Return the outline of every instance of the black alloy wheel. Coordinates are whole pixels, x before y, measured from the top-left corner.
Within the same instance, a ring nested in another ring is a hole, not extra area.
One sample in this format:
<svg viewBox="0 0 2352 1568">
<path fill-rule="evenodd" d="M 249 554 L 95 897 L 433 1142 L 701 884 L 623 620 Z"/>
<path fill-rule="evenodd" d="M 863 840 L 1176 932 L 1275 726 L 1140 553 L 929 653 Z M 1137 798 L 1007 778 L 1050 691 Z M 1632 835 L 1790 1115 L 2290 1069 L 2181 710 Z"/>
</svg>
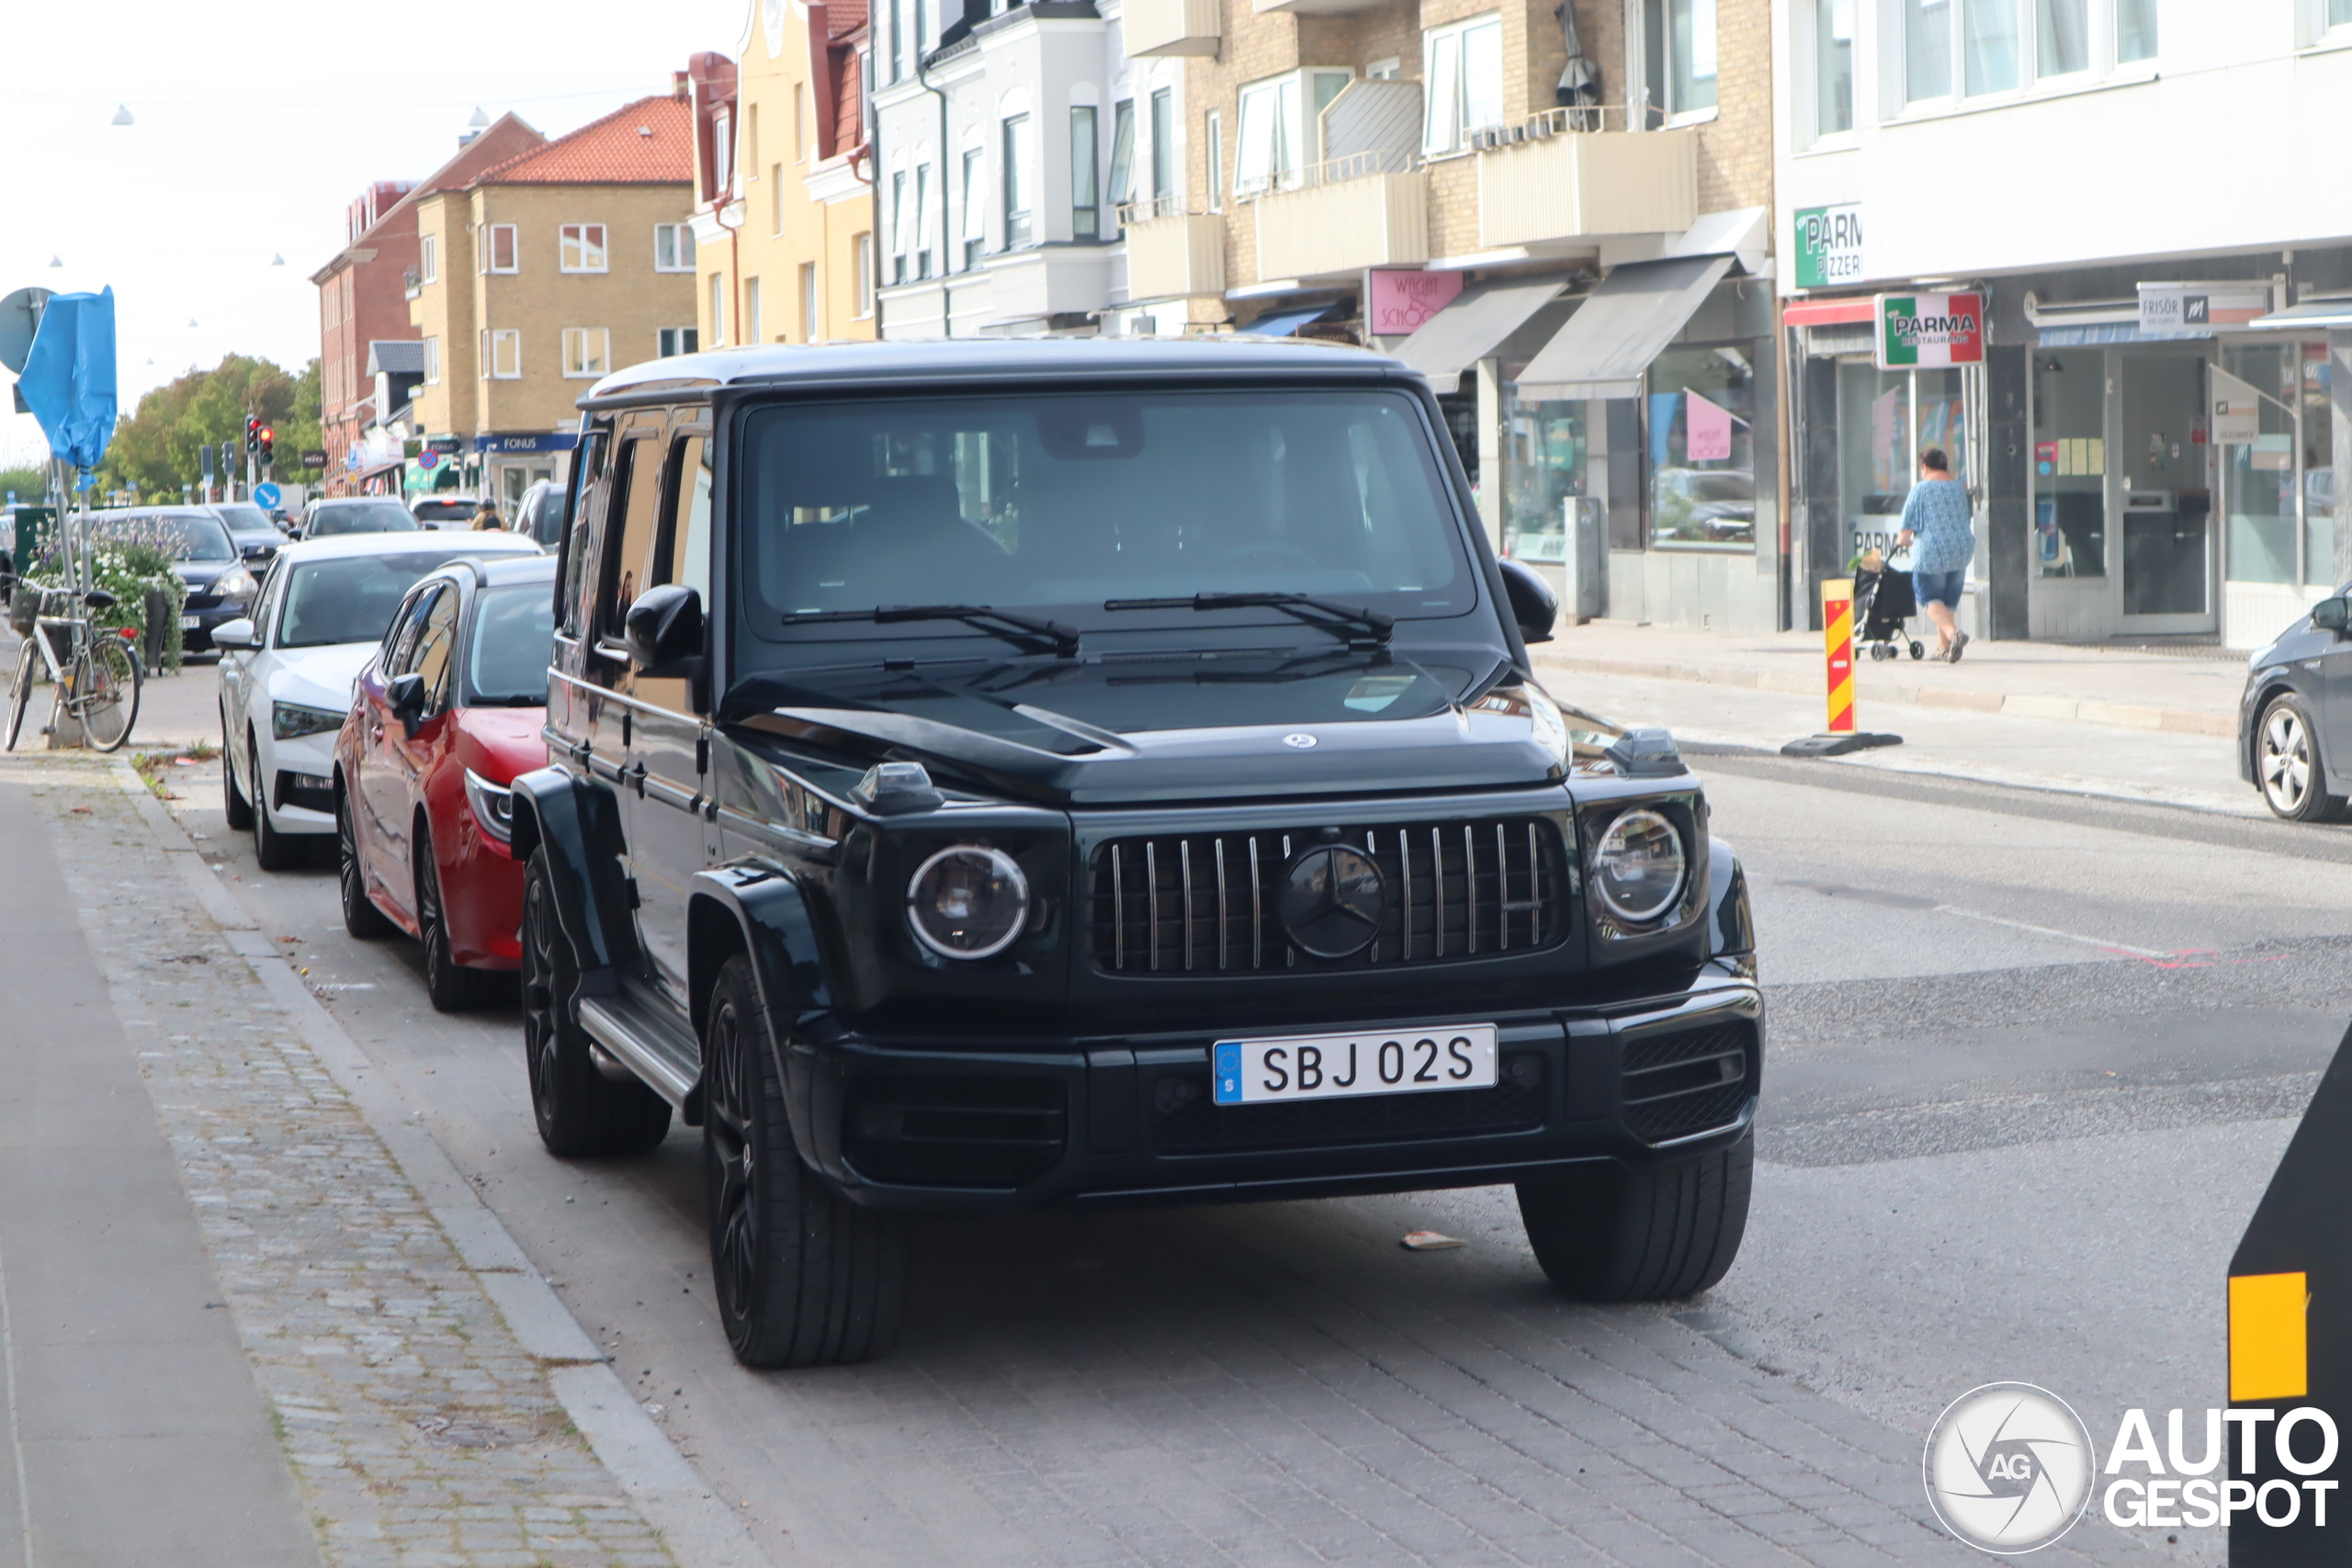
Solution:
<svg viewBox="0 0 2352 1568">
<path fill-rule="evenodd" d="M 428 998 L 437 1011 L 457 1012 L 477 1008 L 495 998 L 506 979 L 502 974 L 461 966 L 453 957 L 429 826 L 420 813 L 412 837 L 414 847 L 414 893 L 420 940 L 424 947 L 424 975 Z"/>
<path fill-rule="evenodd" d="M 357 940 L 373 940 L 390 934 L 392 924 L 372 901 L 367 893 L 365 872 L 357 846 L 350 800 L 346 790 L 338 786 L 335 795 L 337 828 L 339 889 L 342 915 L 347 933 Z"/>
<path fill-rule="evenodd" d="M 600 1071 L 592 1055 L 593 1044 L 571 1012 L 579 982 L 576 955 L 559 924 L 552 880 L 544 850 L 527 863 L 522 928 L 521 992 L 526 1066 L 536 1122 L 545 1148 L 560 1157 L 635 1154 L 660 1144 L 668 1132 L 672 1111 L 669 1102 L 634 1077 L 616 1079 Z"/>
<path fill-rule="evenodd" d="M 802 1160 L 793 1140 L 769 1027 L 749 960 L 738 953 L 720 968 L 708 999 L 704 1043 L 705 1162 L 713 1276 L 722 1323 L 738 1360 L 752 1368 L 776 1368 L 852 1364 L 885 1354 L 896 1339 L 902 1323 L 909 1280 L 910 1228 L 902 1216 L 851 1204 L 822 1181 Z"/>
<path fill-rule="evenodd" d="M 261 869 L 274 872 L 292 869 L 303 863 L 306 847 L 300 839 L 276 830 L 268 803 L 268 793 L 259 761 L 257 741 L 248 740 L 249 772 L 253 791 L 252 826 L 256 861 Z"/>
<path fill-rule="evenodd" d="M 221 715 L 223 740 L 220 758 L 223 787 L 223 812 L 227 827 L 232 831 L 249 831 L 253 826 L 253 809 L 251 802 L 239 788 L 234 770 L 232 743 L 224 708 Z"/>
<path fill-rule="evenodd" d="M 1754 1155 L 1753 1134 L 1743 1133 L 1734 1144 L 1702 1155 L 1639 1169 L 1611 1164 L 1521 1180 L 1516 1190 L 1524 1228 L 1537 1261 L 1557 1290 L 1580 1301 L 1605 1303 L 1681 1299 L 1709 1289 L 1727 1273 L 1741 1244 L 1749 1208 Z"/>
</svg>

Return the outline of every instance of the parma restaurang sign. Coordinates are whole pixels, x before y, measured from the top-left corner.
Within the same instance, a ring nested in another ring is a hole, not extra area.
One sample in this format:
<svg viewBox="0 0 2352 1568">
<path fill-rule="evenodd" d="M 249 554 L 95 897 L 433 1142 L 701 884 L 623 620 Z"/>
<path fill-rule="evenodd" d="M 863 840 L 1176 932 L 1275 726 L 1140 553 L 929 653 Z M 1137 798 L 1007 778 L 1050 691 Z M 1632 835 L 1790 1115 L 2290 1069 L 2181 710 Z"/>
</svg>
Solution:
<svg viewBox="0 0 2352 1568">
<path fill-rule="evenodd" d="M 1982 293 L 1883 295 L 1875 296 L 1876 362 L 1880 368 L 1924 368 L 1984 363 L 1984 328 Z"/>
</svg>

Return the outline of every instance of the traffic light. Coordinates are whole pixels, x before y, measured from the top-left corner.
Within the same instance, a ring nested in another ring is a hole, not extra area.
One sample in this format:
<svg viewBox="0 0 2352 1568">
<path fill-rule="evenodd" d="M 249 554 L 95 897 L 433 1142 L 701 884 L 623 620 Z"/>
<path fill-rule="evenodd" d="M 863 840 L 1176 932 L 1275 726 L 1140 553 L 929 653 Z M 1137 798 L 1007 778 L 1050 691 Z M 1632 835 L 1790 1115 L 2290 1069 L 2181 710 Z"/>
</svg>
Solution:
<svg viewBox="0 0 2352 1568">
<path fill-rule="evenodd" d="M 224 440 L 220 445 L 220 470 L 224 478 L 233 473 L 235 465 L 235 444 L 233 440 Z"/>
<path fill-rule="evenodd" d="M 245 429 L 245 447 L 248 454 L 256 453 L 259 449 L 263 426 L 258 417 L 249 416 Z"/>
<path fill-rule="evenodd" d="M 274 429 L 265 425 L 258 429 L 257 436 L 258 444 L 257 447 L 259 462 L 266 467 L 272 463 L 274 448 Z"/>
</svg>

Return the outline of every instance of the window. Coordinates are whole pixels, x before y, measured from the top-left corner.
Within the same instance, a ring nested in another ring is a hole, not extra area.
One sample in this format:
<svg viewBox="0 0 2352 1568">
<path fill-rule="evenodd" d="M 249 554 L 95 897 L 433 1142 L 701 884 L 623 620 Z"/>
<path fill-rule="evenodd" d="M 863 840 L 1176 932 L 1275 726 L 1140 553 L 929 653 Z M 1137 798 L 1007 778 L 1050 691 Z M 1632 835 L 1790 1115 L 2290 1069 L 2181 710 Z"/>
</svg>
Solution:
<svg viewBox="0 0 2352 1568">
<path fill-rule="evenodd" d="M 1155 202 L 1165 203 L 1173 199 L 1177 169 L 1171 89 L 1159 87 L 1151 94 L 1151 194 Z"/>
<path fill-rule="evenodd" d="M 670 483 L 671 514 L 662 532 L 669 558 L 656 569 L 661 581 L 674 582 L 695 590 L 707 607 L 711 600 L 710 562 L 711 443 L 706 435 L 695 434 L 678 438 L 672 446 Z"/>
<path fill-rule="evenodd" d="M 2087 0 L 2036 0 L 2038 26 L 2037 75 L 2046 77 L 2071 73 L 2086 70 L 2089 63 Z"/>
<path fill-rule="evenodd" d="M 760 162 L 759 106 L 753 103 L 746 107 L 744 162 L 753 170 L 752 178 L 757 179 L 756 171 Z"/>
<path fill-rule="evenodd" d="M 913 0 L 912 27 L 912 49 L 918 68 L 930 34 L 930 25 L 924 0 Z"/>
<path fill-rule="evenodd" d="M 820 340 L 821 333 L 817 265 L 811 262 L 801 264 L 798 270 L 800 291 L 800 319 L 802 342 L 813 344 Z"/>
<path fill-rule="evenodd" d="M 806 162 L 808 157 L 807 117 L 807 89 L 805 84 L 797 82 L 793 85 L 794 160 L 797 164 Z"/>
<path fill-rule="evenodd" d="M 655 270 L 659 272 L 691 272 L 695 268 L 695 244 L 691 225 L 684 223 L 663 223 L 655 225 Z"/>
<path fill-rule="evenodd" d="M 1751 344 L 1713 347 L 1670 347 L 1658 353 L 1649 369 L 1649 486 L 1652 546 L 1664 548 L 1755 547 L 1756 493 L 1754 412 L 1757 388 Z"/>
<path fill-rule="evenodd" d="M 659 328 L 657 334 L 657 356 L 663 358 L 697 352 L 697 333 L 695 327 Z"/>
<path fill-rule="evenodd" d="M 1133 199 L 1132 175 L 1135 131 L 1134 107 L 1132 100 L 1122 100 L 1114 105 L 1112 154 L 1109 174 L 1109 203 L 1114 216 Z"/>
<path fill-rule="evenodd" d="M 1905 102 L 1911 103 L 1948 96 L 1951 91 L 1951 0 L 1901 0 L 1905 36 Z"/>
<path fill-rule="evenodd" d="M 708 287 L 708 316 L 710 337 L 715 347 L 725 346 L 727 342 L 726 330 L 726 296 L 725 275 L 716 272 L 711 275 Z"/>
<path fill-rule="evenodd" d="M 854 235 L 853 243 L 856 270 L 856 314 L 859 319 L 872 318 L 875 308 L 875 258 L 873 235 L 870 231 Z"/>
<path fill-rule="evenodd" d="M 657 585 L 651 579 L 667 565 L 654 555 L 658 537 L 661 449 L 653 439 L 639 439 L 628 442 L 617 454 L 615 468 L 617 482 L 608 515 L 617 514 L 618 526 L 605 554 L 597 628 L 603 639 L 618 645 L 624 639 L 626 613 L 643 589 Z"/>
<path fill-rule="evenodd" d="M 1095 106 L 1076 106 L 1070 109 L 1070 146 L 1072 237 L 1078 240 L 1091 240 L 1101 237 L 1098 111 Z"/>
<path fill-rule="evenodd" d="M 902 284 L 909 280 L 908 262 L 912 244 L 913 218 L 906 199 L 907 176 L 903 171 L 891 175 L 892 284 Z"/>
<path fill-rule="evenodd" d="M 512 329 L 484 329 L 481 334 L 482 378 L 519 378 L 521 373 L 519 331 Z"/>
<path fill-rule="evenodd" d="M 1030 119 L 1024 115 L 1007 118 L 1002 125 L 1003 191 L 1005 223 L 1005 249 L 1012 250 L 1030 245 L 1034 236 L 1032 203 L 1027 175 L 1031 160 Z"/>
<path fill-rule="evenodd" d="M 1424 36 L 1425 120 L 1424 151 L 1432 156 L 1466 151 L 1470 132 L 1502 122 L 1502 34 L 1499 16 L 1489 15 L 1449 27 L 1430 29 Z M 1681 0 L 1685 3 L 1706 3 L 1702 0 Z"/>
<path fill-rule="evenodd" d="M 1815 0 L 1815 134 L 1824 136 L 1848 131 L 1853 129 L 1853 27 L 1855 0 Z"/>
<path fill-rule="evenodd" d="M 742 281 L 741 326 L 741 342 L 747 345 L 756 345 L 763 341 L 761 280 L 755 276 Z"/>
<path fill-rule="evenodd" d="M 1660 116 L 1668 120 L 1713 109 L 1716 106 L 1717 39 L 1715 0 L 1643 0 L 1645 86 L 1654 122 Z M 1946 6 L 1951 0 L 1935 0 Z"/>
<path fill-rule="evenodd" d="M 2157 0 L 2116 0 L 2116 53 L 2119 63 L 2154 59 L 2157 53 Z M 2330 23 L 2338 21 L 2337 11 L 2345 13 L 2340 19 L 2352 20 L 2352 0 L 2329 0 Z"/>
<path fill-rule="evenodd" d="M 967 148 L 962 156 L 962 181 L 961 208 L 963 223 L 961 269 L 968 271 L 979 265 L 985 243 L 985 211 L 984 155 L 981 148 Z"/>
<path fill-rule="evenodd" d="M 563 224 L 560 230 L 560 270 L 566 273 L 602 273 L 607 270 L 605 225 L 599 224 Z"/>
<path fill-rule="evenodd" d="M 772 233 L 780 236 L 784 231 L 785 201 L 784 197 L 783 164 L 779 164 L 771 166 L 770 189 L 772 214 Z"/>
<path fill-rule="evenodd" d="M 1221 111 L 1212 110 L 1206 114 L 1204 121 L 1204 141 L 1206 155 L 1206 191 L 1208 210 L 1213 213 L 1221 212 L 1224 207 L 1224 141 Z"/>
<path fill-rule="evenodd" d="M 1367 80 L 1398 80 L 1401 75 L 1401 60 L 1396 57 L 1389 57 L 1366 65 L 1364 73 Z"/>
<path fill-rule="evenodd" d="M 713 195 L 722 197 L 731 193 L 734 175 L 733 124 L 729 111 L 722 107 L 713 118 Z"/>
<path fill-rule="evenodd" d="M 437 282 L 438 235 L 428 233 L 420 236 L 419 268 L 419 279 L 422 284 L 433 284 Z"/>
<path fill-rule="evenodd" d="M 2015 90 L 2018 82 L 2018 0 L 1963 0 L 1963 88 L 1969 96 Z"/>
<path fill-rule="evenodd" d="M 933 231 L 927 218 L 931 194 L 932 165 L 921 163 L 915 169 L 913 209 L 916 230 L 914 246 L 917 277 L 929 279 L 934 272 Z"/>
<path fill-rule="evenodd" d="M 438 384 L 440 380 L 440 366 L 439 344 L 437 336 L 425 336 L 423 341 L 424 381 L 428 384 Z"/>
<path fill-rule="evenodd" d="M 1233 195 L 1250 197 L 1267 189 L 1295 186 L 1300 169 L 1320 160 L 1318 116 L 1348 84 L 1351 74 L 1343 70 L 1314 69 L 1245 85 L 1240 91 L 1239 121 Z"/>
<path fill-rule="evenodd" d="M 481 271 L 484 273 L 516 273 L 519 266 L 515 226 L 511 224 L 488 224 L 481 227 Z"/>
<path fill-rule="evenodd" d="M 895 84 L 905 76 L 906 32 L 902 0 L 892 0 L 889 12 L 890 18 L 889 80 Z"/>
</svg>

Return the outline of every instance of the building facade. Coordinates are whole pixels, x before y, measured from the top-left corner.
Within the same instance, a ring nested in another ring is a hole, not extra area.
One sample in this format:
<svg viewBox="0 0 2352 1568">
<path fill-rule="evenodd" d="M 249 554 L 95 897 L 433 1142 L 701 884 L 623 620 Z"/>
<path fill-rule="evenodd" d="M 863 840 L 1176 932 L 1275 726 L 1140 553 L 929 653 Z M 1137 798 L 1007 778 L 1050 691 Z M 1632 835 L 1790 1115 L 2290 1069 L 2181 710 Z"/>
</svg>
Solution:
<svg viewBox="0 0 2352 1568">
<path fill-rule="evenodd" d="M 423 346 L 423 378 L 414 393 L 415 437 L 456 446 L 461 485 L 512 507 L 535 479 L 561 479 L 575 439 L 578 396 L 610 369 L 670 354 L 695 322 L 692 118 L 683 85 L 672 95 L 646 98 L 417 202 L 418 273 L 409 309 Z"/>
<path fill-rule="evenodd" d="M 867 340 L 876 335 L 874 199 L 865 83 L 867 28 L 864 0 L 788 6 L 766 0 L 750 6 L 738 60 L 706 54 L 689 63 L 695 161 L 696 339 L 707 345 Z"/>
<path fill-rule="evenodd" d="M 2352 10 L 2314 0 L 2250 9 L 2214 0 L 1982 0 L 1935 7 L 1806 0 L 1776 15 L 1773 54 L 1781 103 L 1776 228 L 1793 264 L 1781 273 L 1792 360 L 1792 504 L 1804 589 L 1890 532 L 1923 446 L 1951 448 L 1978 495 L 1978 547 L 1964 620 L 1982 635 L 2077 640 L 2173 636 L 2260 647 L 2352 574 L 2352 528 L 2338 528 L 2335 472 L 2352 457 L 2341 408 L 2352 341 L 2352 191 L 2321 177 L 2309 154 L 2352 127 Z M 1881 296 L 1896 302 L 1960 292 L 1982 298 L 1982 357 L 1957 367 L 1883 367 Z"/>
</svg>

